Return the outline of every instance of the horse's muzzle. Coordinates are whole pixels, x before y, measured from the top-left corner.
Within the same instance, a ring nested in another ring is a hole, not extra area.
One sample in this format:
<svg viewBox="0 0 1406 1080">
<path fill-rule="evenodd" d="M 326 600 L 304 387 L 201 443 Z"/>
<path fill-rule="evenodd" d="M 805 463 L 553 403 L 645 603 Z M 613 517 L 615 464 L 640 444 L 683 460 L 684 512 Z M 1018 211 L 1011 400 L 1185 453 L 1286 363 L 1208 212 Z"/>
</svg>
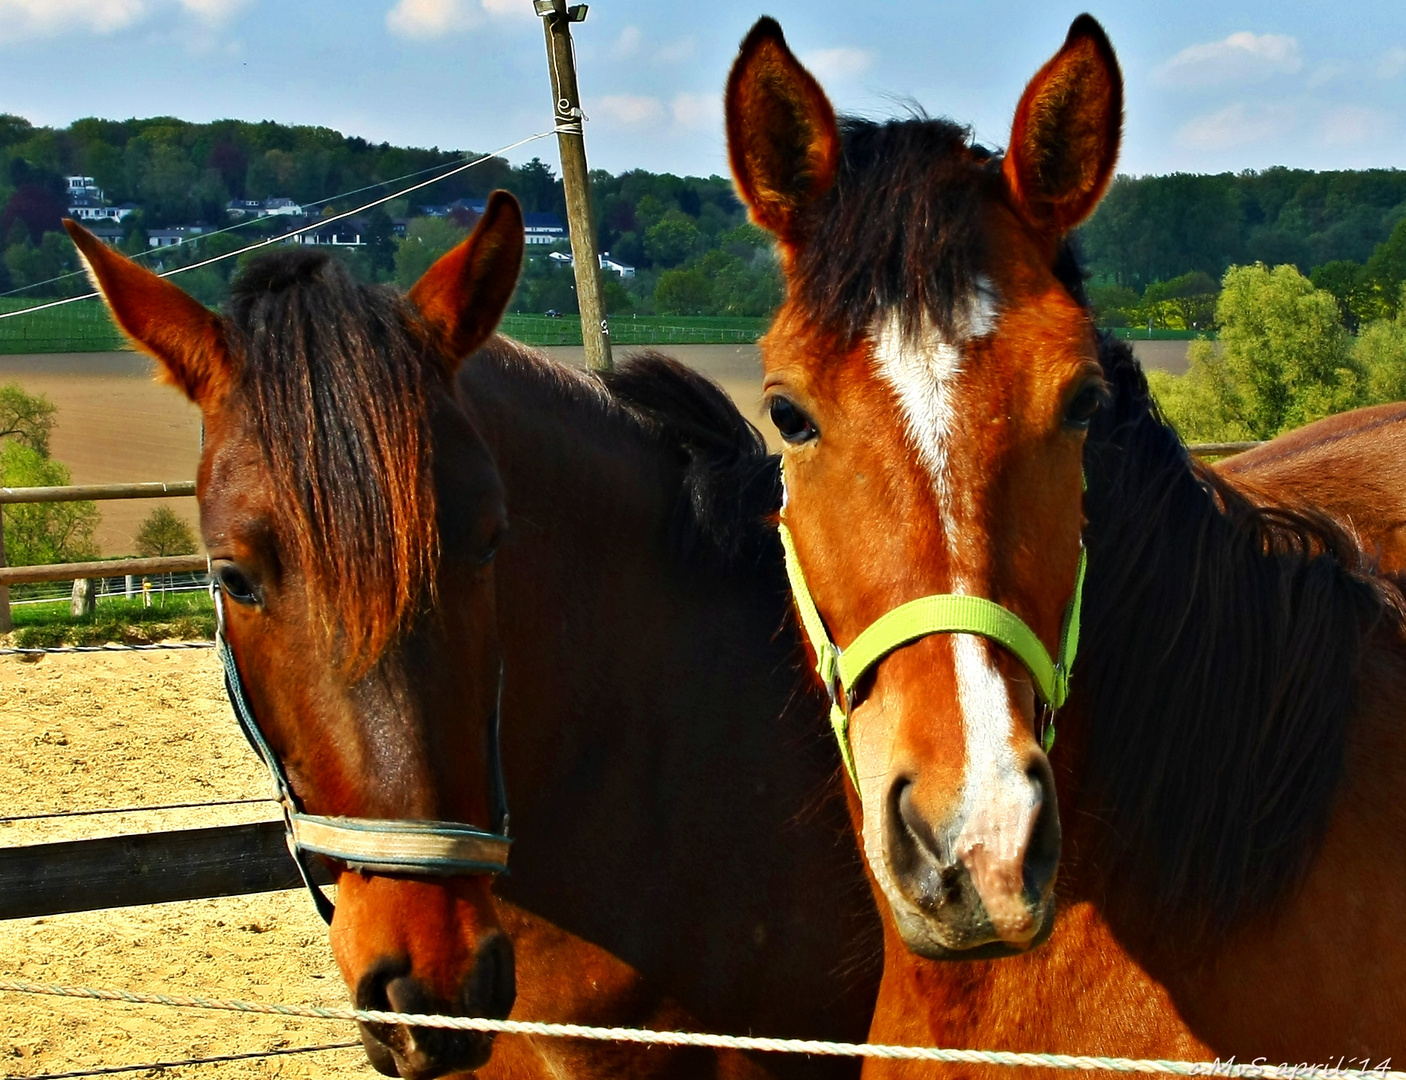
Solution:
<svg viewBox="0 0 1406 1080">
<path fill-rule="evenodd" d="M 514 959 L 508 936 L 496 931 L 487 935 L 477 949 L 474 966 L 456 1002 L 447 1002 L 431 993 L 420 980 L 409 974 L 410 964 L 408 957 L 387 957 L 372 967 L 359 981 L 355 999 L 359 1009 L 425 1014 L 459 1015 L 499 1019 L 507 1017 L 515 997 Z M 431 1080 L 435 1077 L 476 1070 L 488 1062 L 493 1046 L 493 1034 L 440 1028 L 411 1027 L 401 1024 L 359 1023 L 361 1038 L 370 1063 L 382 1074 L 407 1080 Z"/>
<path fill-rule="evenodd" d="M 1029 778 L 1038 799 L 1015 858 L 999 861 L 980 848 L 968 851 L 958 843 L 964 830 L 957 826 L 938 831 L 915 809 L 911 784 L 900 779 L 891 788 L 885 809 L 884 843 L 886 861 L 894 884 L 902 895 L 893 906 L 896 927 L 910 951 L 932 959 L 989 959 L 1023 952 L 1045 940 L 1052 926 L 1054 914 L 1053 885 L 1059 861 L 1061 833 L 1053 787 L 1047 769 L 1034 771 Z"/>
</svg>

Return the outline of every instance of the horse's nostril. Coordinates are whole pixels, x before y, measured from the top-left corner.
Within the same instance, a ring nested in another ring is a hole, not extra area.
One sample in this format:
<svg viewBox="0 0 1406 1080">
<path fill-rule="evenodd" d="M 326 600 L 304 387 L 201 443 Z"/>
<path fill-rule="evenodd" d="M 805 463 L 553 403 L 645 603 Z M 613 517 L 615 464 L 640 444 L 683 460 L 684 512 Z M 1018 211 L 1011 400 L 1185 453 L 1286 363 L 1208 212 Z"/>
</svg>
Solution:
<svg viewBox="0 0 1406 1080">
<path fill-rule="evenodd" d="M 1062 832 L 1052 774 L 1047 760 L 1043 756 L 1026 772 L 1041 801 L 1039 812 L 1033 825 L 1022 869 L 1022 883 L 1027 900 L 1033 904 L 1038 904 L 1050 890 L 1058 868 L 1062 842 Z"/>
<path fill-rule="evenodd" d="M 511 943 L 506 935 L 500 932 L 492 932 L 485 936 L 476 953 L 474 968 L 465 988 L 464 1003 L 469 1015 L 498 1019 L 505 1018 L 510 1012 L 515 999 L 515 963 Z"/>
</svg>

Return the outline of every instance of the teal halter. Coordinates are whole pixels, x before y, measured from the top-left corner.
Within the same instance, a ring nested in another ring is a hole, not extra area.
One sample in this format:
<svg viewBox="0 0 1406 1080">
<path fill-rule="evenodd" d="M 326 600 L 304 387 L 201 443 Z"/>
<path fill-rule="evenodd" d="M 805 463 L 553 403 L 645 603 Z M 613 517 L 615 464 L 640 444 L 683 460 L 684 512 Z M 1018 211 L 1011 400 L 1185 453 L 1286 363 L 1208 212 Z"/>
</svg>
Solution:
<svg viewBox="0 0 1406 1080">
<path fill-rule="evenodd" d="M 1077 653 L 1082 595 L 1087 559 L 1081 542 L 1074 591 L 1063 617 L 1057 659 L 1052 659 L 1044 644 L 1022 619 L 997 603 L 982 597 L 951 594 L 932 595 L 909 601 L 879 617 L 842 650 L 831 639 L 809 590 L 789 528 L 782 519 L 778 524 L 788 577 L 802 624 L 816 656 L 816 672 L 831 698 L 830 718 L 844 764 L 857 792 L 860 788 L 849 739 L 849 718 L 855 699 L 854 687 L 865 673 L 889 653 L 927 635 L 942 633 L 965 633 L 981 636 L 1000 644 L 1020 660 L 1031 676 L 1037 696 L 1050 712 L 1041 742 L 1046 754 L 1053 748 L 1055 733 L 1053 714 L 1068 697 L 1069 674 Z"/>
</svg>

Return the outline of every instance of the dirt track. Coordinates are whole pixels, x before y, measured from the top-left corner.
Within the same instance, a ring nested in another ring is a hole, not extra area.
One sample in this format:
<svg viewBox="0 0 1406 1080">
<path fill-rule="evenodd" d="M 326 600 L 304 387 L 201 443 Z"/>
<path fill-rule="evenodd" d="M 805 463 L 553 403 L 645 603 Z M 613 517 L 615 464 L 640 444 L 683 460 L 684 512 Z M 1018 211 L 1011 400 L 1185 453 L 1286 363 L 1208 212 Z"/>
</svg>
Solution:
<svg viewBox="0 0 1406 1080">
<path fill-rule="evenodd" d="M 213 652 L 48 656 L 35 663 L 0 656 L 0 737 L 8 751 L 0 762 L 0 816 L 93 808 L 264 796 L 268 781 L 230 716 Z M 305 1004 L 346 1005 L 347 993 L 331 957 L 326 930 L 303 892 L 288 892 L 0 922 L 0 975 L 36 981 Z M 5 994 L 0 1025 L 0 1072 L 15 1077 L 79 1069 L 356 1040 L 351 1025 Z M 0 845 L 267 819 L 272 807 L 254 807 L 74 818 L 56 822 L 0 824 Z M 207 1067 L 176 1070 L 170 1075 L 295 1078 L 374 1075 L 359 1048 Z"/>
</svg>

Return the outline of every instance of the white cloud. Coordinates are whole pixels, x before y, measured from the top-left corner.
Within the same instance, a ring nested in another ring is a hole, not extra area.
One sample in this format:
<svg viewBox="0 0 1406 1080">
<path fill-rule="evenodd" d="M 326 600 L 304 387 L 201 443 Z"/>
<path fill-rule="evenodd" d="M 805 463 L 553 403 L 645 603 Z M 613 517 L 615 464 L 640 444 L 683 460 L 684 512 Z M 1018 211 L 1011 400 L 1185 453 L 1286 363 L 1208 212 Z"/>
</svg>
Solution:
<svg viewBox="0 0 1406 1080">
<path fill-rule="evenodd" d="M 835 47 L 807 53 L 801 58 L 806 67 L 821 81 L 837 81 L 859 75 L 868 70 L 874 61 L 872 51 L 851 47 Z"/>
<path fill-rule="evenodd" d="M 604 96 L 596 100 L 592 109 L 604 118 L 625 126 L 636 126 L 656 123 L 665 116 L 665 108 L 657 97 L 621 94 Z"/>
<path fill-rule="evenodd" d="M 628 59 L 638 53 L 644 40 L 643 34 L 639 27 L 634 25 L 626 25 L 610 50 L 611 59 L 620 60 Z"/>
<path fill-rule="evenodd" d="M 1289 105 L 1264 105 L 1250 106 L 1243 103 L 1234 103 L 1220 110 L 1190 120 L 1180 128 L 1177 134 L 1177 142 L 1186 148 L 1199 150 L 1222 149 L 1257 142 L 1284 134 L 1294 127 L 1297 119 L 1295 109 Z"/>
<path fill-rule="evenodd" d="M 1325 145 L 1334 146 L 1358 145 L 1377 141 L 1389 135 L 1393 126 L 1393 117 L 1389 114 L 1372 108 L 1356 106 L 1340 106 L 1329 111 L 1324 117 L 1320 127 L 1320 142 Z"/>
<path fill-rule="evenodd" d="M 483 9 L 491 16 L 497 18 L 516 19 L 520 21 L 533 20 L 539 18 L 528 0 L 481 0 Z"/>
<path fill-rule="evenodd" d="M 179 0 L 181 6 L 189 12 L 207 21 L 214 22 L 222 21 L 233 15 L 240 9 L 248 5 L 251 0 Z"/>
<path fill-rule="evenodd" d="M 686 38 L 677 41 L 657 46 L 649 55 L 653 63 L 667 65 L 676 64 L 691 57 L 695 48 L 695 40 L 691 38 Z"/>
<path fill-rule="evenodd" d="M 391 32 L 402 37 L 421 40 L 435 38 L 473 26 L 475 13 L 466 0 L 399 0 L 387 14 L 386 25 Z"/>
<path fill-rule="evenodd" d="M 247 0 L 178 0 L 174 3 L 164 0 L 0 0 L 0 43 L 36 38 L 88 34 L 108 35 L 129 28 L 164 9 L 182 11 L 207 22 L 220 22 L 247 4 Z"/>
<path fill-rule="evenodd" d="M 1302 50 L 1296 38 L 1283 35 L 1237 32 L 1220 41 L 1198 44 L 1187 47 L 1160 66 L 1155 72 L 1154 79 L 1164 85 L 1191 87 L 1264 79 L 1276 74 L 1297 73 L 1303 66 Z"/>
<path fill-rule="evenodd" d="M 1385 52 L 1379 62 L 1376 71 L 1379 77 L 1385 79 L 1392 79 L 1406 71 L 1406 47 L 1394 46 Z"/>
<path fill-rule="evenodd" d="M 681 93 L 676 95 L 671 104 L 671 110 L 675 123 L 678 127 L 690 130 L 720 130 L 722 126 L 722 108 L 721 95 L 714 93 L 703 94 L 691 93 Z"/>
</svg>

